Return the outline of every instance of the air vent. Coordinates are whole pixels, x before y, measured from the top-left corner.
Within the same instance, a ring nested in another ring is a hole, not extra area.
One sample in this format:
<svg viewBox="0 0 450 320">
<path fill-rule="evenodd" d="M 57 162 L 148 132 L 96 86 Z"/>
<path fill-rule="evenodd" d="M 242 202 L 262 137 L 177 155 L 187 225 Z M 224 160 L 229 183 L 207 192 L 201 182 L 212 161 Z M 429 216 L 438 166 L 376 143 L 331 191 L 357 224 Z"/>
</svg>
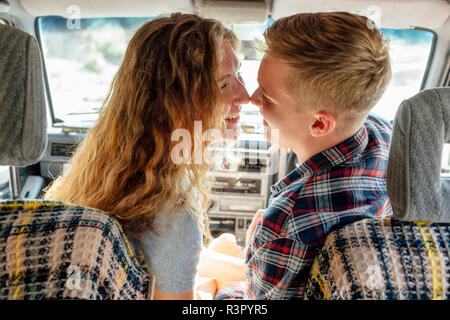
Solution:
<svg viewBox="0 0 450 320">
<path fill-rule="evenodd" d="M 51 156 L 63 157 L 67 157 L 68 158 L 72 157 L 72 154 L 76 147 L 76 144 L 72 143 L 58 143 L 55 142 L 51 143 Z"/>
</svg>

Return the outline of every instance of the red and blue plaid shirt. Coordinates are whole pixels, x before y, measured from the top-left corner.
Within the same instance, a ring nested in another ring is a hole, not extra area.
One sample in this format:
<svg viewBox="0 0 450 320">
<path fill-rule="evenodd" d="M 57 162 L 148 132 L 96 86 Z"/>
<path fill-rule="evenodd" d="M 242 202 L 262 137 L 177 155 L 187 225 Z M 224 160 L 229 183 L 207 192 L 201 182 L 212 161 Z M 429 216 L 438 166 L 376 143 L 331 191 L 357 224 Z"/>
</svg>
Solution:
<svg viewBox="0 0 450 320">
<path fill-rule="evenodd" d="M 306 283 L 315 254 L 322 246 L 328 233 L 347 224 L 366 218 L 383 217 L 393 215 L 386 189 L 386 181 L 391 130 L 391 124 L 373 115 L 369 115 L 359 130 L 351 137 L 339 144 L 310 158 L 271 187 L 272 194 L 269 201 L 269 205 L 257 226 L 246 255 L 248 288 L 244 299 L 303 299 Z"/>
</svg>

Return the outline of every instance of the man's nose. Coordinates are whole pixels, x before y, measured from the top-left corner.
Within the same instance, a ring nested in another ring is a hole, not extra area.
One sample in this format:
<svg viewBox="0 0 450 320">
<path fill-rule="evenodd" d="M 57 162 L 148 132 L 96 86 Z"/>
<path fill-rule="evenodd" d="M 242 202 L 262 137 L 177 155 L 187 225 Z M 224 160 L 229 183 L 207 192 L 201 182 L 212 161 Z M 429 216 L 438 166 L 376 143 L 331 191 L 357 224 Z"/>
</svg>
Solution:
<svg viewBox="0 0 450 320">
<path fill-rule="evenodd" d="M 260 108 L 262 107 L 262 99 L 261 90 L 258 88 L 257 88 L 252 95 L 250 99 L 251 103 Z"/>
</svg>

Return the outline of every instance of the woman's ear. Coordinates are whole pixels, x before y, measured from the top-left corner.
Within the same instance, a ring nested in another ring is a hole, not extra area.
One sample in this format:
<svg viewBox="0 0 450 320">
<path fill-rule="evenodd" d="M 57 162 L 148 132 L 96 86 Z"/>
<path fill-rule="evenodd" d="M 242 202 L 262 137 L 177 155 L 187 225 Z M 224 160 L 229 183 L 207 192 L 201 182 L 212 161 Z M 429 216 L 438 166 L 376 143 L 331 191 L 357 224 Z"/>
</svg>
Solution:
<svg viewBox="0 0 450 320">
<path fill-rule="evenodd" d="M 311 136 L 316 137 L 322 137 L 328 135 L 333 132 L 336 126 L 336 118 L 332 113 L 324 111 L 321 111 L 316 113 L 314 117 L 313 122 L 310 127 L 310 132 Z"/>
</svg>

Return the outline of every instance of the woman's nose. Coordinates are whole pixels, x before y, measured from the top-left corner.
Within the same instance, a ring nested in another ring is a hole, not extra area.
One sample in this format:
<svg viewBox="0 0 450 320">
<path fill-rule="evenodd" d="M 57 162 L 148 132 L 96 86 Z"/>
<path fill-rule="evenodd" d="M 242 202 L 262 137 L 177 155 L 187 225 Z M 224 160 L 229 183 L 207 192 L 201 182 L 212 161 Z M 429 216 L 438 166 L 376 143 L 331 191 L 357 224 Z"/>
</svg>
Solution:
<svg viewBox="0 0 450 320">
<path fill-rule="evenodd" d="M 239 83 L 238 87 L 236 88 L 236 92 L 233 103 L 236 105 L 248 104 L 250 101 L 250 97 L 243 83 Z"/>
</svg>

